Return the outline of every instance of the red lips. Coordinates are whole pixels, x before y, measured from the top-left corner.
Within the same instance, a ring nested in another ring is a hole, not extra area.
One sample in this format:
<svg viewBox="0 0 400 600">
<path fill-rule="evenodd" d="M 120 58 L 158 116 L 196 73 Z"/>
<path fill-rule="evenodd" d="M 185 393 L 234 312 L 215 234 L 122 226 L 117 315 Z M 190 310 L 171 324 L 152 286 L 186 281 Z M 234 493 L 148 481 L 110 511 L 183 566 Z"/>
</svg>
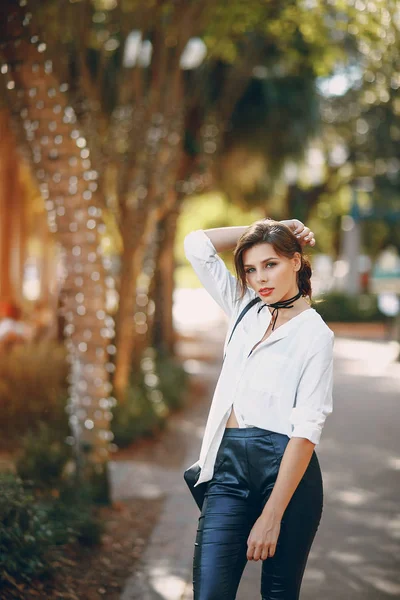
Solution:
<svg viewBox="0 0 400 600">
<path fill-rule="evenodd" d="M 273 292 L 274 288 L 262 288 L 259 290 L 259 294 L 263 296 L 267 296 L 271 294 Z"/>
</svg>

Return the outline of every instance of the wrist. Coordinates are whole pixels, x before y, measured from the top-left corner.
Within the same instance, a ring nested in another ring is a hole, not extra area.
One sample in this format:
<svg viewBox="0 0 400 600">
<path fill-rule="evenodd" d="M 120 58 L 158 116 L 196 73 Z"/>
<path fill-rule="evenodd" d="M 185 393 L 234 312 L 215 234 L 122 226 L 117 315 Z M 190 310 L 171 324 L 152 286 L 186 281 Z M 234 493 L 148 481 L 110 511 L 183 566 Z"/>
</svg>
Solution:
<svg viewBox="0 0 400 600">
<path fill-rule="evenodd" d="M 275 522 L 280 523 L 283 517 L 284 511 L 279 507 L 273 504 L 268 501 L 265 506 L 261 514 L 262 517 L 265 518 L 271 519 Z"/>
<path fill-rule="evenodd" d="M 295 220 L 293 219 L 283 219 L 285 220 L 280 220 L 279 223 L 284 225 L 290 228 L 295 224 Z"/>
</svg>

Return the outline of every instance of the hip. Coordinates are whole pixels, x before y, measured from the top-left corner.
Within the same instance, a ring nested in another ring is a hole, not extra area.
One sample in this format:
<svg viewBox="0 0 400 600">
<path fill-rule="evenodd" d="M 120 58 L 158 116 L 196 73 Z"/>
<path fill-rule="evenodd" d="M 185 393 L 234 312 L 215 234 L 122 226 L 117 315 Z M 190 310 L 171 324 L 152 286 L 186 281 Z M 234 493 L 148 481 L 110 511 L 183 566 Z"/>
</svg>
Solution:
<svg viewBox="0 0 400 600">
<path fill-rule="evenodd" d="M 242 488 L 249 495 L 263 496 L 273 488 L 277 478 L 283 456 L 290 439 L 287 435 L 255 427 L 246 428 L 229 428 L 225 429 L 216 457 L 213 477 L 210 483 L 212 488 L 218 489 L 221 485 L 230 487 L 234 489 Z M 314 497 L 316 503 L 322 502 L 323 490 L 322 475 L 318 458 L 314 449 L 310 461 L 296 491 L 298 496 L 304 495 Z"/>
</svg>

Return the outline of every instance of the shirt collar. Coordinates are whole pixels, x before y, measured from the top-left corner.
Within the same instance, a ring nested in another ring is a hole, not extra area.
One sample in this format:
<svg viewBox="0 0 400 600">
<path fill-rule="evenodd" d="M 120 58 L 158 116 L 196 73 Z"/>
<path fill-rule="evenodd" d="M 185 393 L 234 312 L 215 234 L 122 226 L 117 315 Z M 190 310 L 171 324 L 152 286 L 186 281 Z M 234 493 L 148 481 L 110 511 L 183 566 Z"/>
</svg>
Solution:
<svg viewBox="0 0 400 600">
<path fill-rule="evenodd" d="M 271 333 L 268 337 L 263 344 L 267 345 L 281 339 L 287 337 L 290 333 L 293 325 L 297 324 L 297 321 L 306 318 L 307 313 L 312 314 L 310 313 L 316 312 L 312 309 L 308 309 L 303 311 L 273 331 Z M 257 307 L 258 314 L 264 307 L 267 308 L 263 302 L 263 306 Z M 269 322 L 271 318 L 271 312 L 267 311 L 269 315 Z"/>
</svg>

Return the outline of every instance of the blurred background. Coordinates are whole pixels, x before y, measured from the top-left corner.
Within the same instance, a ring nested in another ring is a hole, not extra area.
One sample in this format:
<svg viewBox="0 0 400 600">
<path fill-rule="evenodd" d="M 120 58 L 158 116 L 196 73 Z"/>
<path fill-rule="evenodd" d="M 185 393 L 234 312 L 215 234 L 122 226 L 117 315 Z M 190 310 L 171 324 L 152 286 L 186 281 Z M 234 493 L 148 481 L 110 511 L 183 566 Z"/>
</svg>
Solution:
<svg viewBox="0 0 400 600">
<path fill-rule="evenodd" d="M 36 588 L 43 598 L 56 598 L 54 589 L 75 590 L 73 598 L 116 598 L 160 513 L 162 503 L 157 494 L 142 505 L 128 504 L 116 517 L 115 504 L 125 493 L 115 491 L 110 468 L 135 460 L 135 448 L 147 448 L 143 456 L 151 462 L 151 436 L 156 439 L 208 389 L 202 378 L 202 359 L 217 365 L 226 320 L 206 295 L 183 254 L 183 237 L 193 229 L 249 224 L 258 218 L 301 219 L 315 234 L 316 246 L 308 252 L 312 261 L 314 305 L 343 343 L 343 361 L 372 355 L 374 364 L 396 365 L 399 357 L 400 325 L 400 10 L 396 0 L 279 0 L 146 0 L 3 0 L 0 11 L 0 434 L 2 539 L 4 598 L 30 598 Z M 79 589 L 81 545 L 95 546 L 99 557 L 110 540 L 100 522 L 109 521 L 141 541 L 121 572 L 106 575 L 93 564 L 93 584 Z M 380 587 L 370 582 L 371 596 L 364 589 L 362 599 L 400 595 L 400 582 Z M 331 598 L 361 598 L 355 587 Z M 72 551 L 77 567 L 59 568 Z M 206 332 L 218 332 L 210 350 Z M 139 531 L 148 509 L 148 531 Z M 232 253 L 222 256 L 232 269 Z M 388 422 L 399 417 L 387 410 Z M 179 452 L 173 443 L 165 452 Z"/>
</svg>

